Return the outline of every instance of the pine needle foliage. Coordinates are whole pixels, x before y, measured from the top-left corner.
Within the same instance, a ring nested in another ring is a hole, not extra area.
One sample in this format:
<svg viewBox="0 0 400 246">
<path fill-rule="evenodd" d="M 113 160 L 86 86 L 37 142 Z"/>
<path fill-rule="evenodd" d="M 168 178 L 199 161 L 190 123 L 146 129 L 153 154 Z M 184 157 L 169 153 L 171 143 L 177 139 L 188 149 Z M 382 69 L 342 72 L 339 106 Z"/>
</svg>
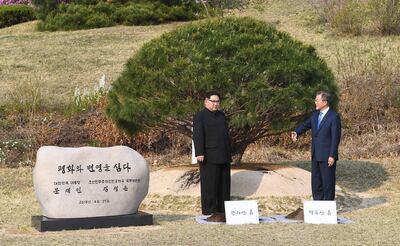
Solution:
<svg viewBox="0 0 400 246">
<path fill-rule="evenodd" d="M 107 114 L 126 132 L 133 134 L 150 127 L 161 127 L 179 132 L 191 137 L 192 118 L 195 112 L 203 108 L 203 95 L 210 90 L 218 90 L 222 95 L 222 107 L 228 117 L 236 162 L 240 161 L 242 155 L 249 144 L 264 137 L 279 134 L 289 130 L 313 110 L 315 92 L 322 89 L 332 92 L 334 101 L 332 106 L 336 107 L 338 100 L 338 90 L 331 71 L 323 60 L 318 57 L 314 48 L 293 39 L 287 34 L 276 30 L 272 25 L 250 18 L 235 18 L 214 18 L 191 23 L 166 34 L 146 44 L 127 62 L 121 75 L 114 83 L 109 95 Z"/>
<path fill-rule="evenodd" d="M 201 19 L 207 16 L 203 5 L 190 0 L 33 0 L 39 18 L 38 29 L 42 31 L 75 30 L 97 28 L 119 25 L 153 25 L 176 21 L 184 21 Z M 213 8 L 208 11 L 215 16 L 217 13 Z"/>
</svg>

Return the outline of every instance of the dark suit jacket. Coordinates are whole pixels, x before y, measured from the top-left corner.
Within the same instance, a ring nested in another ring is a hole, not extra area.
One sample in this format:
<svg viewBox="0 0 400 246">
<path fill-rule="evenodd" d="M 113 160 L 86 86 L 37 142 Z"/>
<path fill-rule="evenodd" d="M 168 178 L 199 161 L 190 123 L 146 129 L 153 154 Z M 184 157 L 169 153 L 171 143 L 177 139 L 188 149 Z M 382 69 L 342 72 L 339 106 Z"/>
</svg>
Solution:
<svg viewBox="0 0 400 246">
<path fill-rule="evenodd" d="M 309 118 L 297 128 L 296 128 L 295 132 L 300 135 L 310 129 L 312 130 L 312 144 L 311 148 L 312 154 L 312 160 L 319 161 L 327 161 L 330 156 L 337 160 L 338 160 L 338 147 L 340 142 L 341 136 L 341 122 L 339 114 L 330 108 L 320 123 L 320 127 L 318 130 L 317 127 L 318 117 L 320 112 L 318 111 L 313 112 L 310 118 Z"/>
<path fill-rule="evenodd" d="M 212 112 L 205 108 L 194 116 L 193 123 L 193 137 L 195 149 L 195 156 L 205 155 L 205 163 L 218 164 L 224 164 L 232 162 L 231 151 L 229 133 L 229 128 L 228 128 L 225 114 L 221 111 Z"/>
</svg>

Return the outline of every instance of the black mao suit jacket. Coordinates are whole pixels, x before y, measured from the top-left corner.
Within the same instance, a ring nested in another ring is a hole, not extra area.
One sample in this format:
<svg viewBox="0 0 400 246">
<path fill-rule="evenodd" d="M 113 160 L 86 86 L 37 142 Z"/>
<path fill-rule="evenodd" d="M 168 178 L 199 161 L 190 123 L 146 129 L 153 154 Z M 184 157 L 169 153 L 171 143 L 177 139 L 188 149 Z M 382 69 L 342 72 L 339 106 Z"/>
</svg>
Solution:
<svg viewBox="0 0 400 246">
<path fill-rule="evenodd" d="M 226 164 L 232 162 L 230 141 L 229 134 L 229 128 L 228 128 L 225 114 L 221 111 L 212 112 L 205 108 L 200 111 L 194 116 L 193 125 L 193 137 L 195 148 L 195 156 L 205 155 L 205 159 L 204 162 L 208 164 Z"/>
<path fill-rule="evenodd" d="M 312 144 L 311 148 L 312 160 L 320 162 L 327 162 L 330 156 L 337 160 L 338 160 L 338 147 L 340 142 L 341 136 L 341 122 L 339 114 L 330 108 L 322 120 L 318 129 L 317 128 L 318 121 L 319 111 L 313 112 L 311 116 L 302 124 L 294 131 L 299 135 L 310 129 L 312 130 Z"/>
</svg>

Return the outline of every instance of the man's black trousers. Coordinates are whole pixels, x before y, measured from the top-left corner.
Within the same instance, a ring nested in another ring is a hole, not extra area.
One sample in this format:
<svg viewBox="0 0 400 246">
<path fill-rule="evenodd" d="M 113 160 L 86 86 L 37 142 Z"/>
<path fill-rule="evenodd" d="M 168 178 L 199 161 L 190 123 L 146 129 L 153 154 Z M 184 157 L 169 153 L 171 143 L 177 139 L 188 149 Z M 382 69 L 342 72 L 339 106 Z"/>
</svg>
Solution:
<svg viewBox="0 0 400 246">
<path fill-rule="evenodd" d="M 336 171 L 336 162 L 332 167 L 328 167 L 327 161 L 320 162 L 318 161 L 312 160 L 312 181 L 311 179 L 312 186 L 312 190 L 313 200 L 334 200 L 335 198 Z"/>
<path fill-rule="evenodd" d="M 224 213 L 224 201 L 230 201 L 230 195 L 231 179 L 230 170 L 231 166 L 229 163 L 225 164 L 208 164 L 204 162 L 200 164 L 200 177 L 201 193 L 201 197 L 202 215 L 209 215 L 213 213 Z"/>
</svg>

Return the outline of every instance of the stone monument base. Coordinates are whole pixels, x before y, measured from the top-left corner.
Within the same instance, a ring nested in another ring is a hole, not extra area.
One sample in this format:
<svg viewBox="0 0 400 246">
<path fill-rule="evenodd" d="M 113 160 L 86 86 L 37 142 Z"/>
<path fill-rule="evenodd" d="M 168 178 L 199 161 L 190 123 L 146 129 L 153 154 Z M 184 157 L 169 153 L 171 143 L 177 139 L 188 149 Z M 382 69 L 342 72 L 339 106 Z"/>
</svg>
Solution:
<svg viewBox="0 0 400 246">
<path fill-rule="evenodd" d="M 94 217 L 80 218 L 58 219 L 48 218 L 44 216 L 32 216 L 31 223 L 32 221 L 32 226 L 36 228 L 39 232 L 69 230 L 88 229 L 100 228 L 119 227 L 134 226 L 153 225 L 153 216 L 154 215 L 139 211 L 138 213 L 134 214 L 116 216 Z"/>
</svg>

